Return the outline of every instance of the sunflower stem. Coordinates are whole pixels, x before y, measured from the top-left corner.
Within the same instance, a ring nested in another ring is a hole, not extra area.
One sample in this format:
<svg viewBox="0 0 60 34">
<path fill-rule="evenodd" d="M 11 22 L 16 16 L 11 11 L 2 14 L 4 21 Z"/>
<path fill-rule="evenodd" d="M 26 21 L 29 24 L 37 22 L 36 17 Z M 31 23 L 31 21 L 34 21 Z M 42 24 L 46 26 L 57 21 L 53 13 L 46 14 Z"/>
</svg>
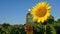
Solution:
<svg viewBox="0 0 60 34">
<path fill-rule="evenodd" d="M 46 25 L 44 25 L 44 34 L 46 34 Z"/>
</svg>

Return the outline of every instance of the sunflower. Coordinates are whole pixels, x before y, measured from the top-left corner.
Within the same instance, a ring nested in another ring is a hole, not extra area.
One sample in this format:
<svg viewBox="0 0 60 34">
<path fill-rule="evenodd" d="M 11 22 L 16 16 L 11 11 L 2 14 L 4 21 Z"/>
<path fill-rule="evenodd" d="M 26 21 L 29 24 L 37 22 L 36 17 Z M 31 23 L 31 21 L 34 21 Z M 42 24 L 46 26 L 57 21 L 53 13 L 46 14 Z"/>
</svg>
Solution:
<svg viewBox="0 0 60 34">
<path fill-rule="evenodd" d="M 43 23 L 46 19 L 47 21 L 47 19 L 50 15 L 50 10 L 51 6 L 50 6 L 45 2 L 39 2 L 39 3 L 35 5 L 37 6 L 32 7 L 31 12 L 31 13 L 33 16 L 33 20 L 37 20 L 38 23 L 42 22 Z"/>
</svg>

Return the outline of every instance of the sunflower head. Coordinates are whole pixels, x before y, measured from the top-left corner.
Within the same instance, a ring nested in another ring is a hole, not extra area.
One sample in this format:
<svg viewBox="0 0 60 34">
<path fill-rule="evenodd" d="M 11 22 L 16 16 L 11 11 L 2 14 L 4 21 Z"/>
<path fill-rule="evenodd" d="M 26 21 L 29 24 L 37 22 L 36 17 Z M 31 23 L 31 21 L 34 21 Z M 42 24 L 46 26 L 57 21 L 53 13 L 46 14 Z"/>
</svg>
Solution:
<svg viewBox="0 0 60 34">
<path fill-rule="evenodd" d="M 37 20 L 37 22 L 40 22 L 38 23 L 42 22 L 43 23 L 46 19 L 47 21 L 47 19 L 50 15 L 50 10 L 51 6 L 50 6 L 45 2 L 40 2 L 34 6 L 31 11 L 31 13 L 33 16 L 33 20 Z"/>
</svg>

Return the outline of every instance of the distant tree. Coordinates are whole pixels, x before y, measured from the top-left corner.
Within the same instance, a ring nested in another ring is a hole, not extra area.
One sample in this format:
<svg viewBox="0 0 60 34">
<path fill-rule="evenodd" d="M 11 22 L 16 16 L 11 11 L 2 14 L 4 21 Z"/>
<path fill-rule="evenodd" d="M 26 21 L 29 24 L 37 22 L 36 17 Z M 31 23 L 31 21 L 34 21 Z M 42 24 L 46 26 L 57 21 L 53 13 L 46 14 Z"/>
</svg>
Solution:
<svg viewBox="0 0 60 34">
<path fill-rule="evenodd" d="M 6 28 L 11 25 L 7 23 L 3 23 L 2 25 L 5 29 Z"/>
<path fill-rule="evenodd" d="M 57 23 L 60 23 L 60 17 L 57 21 Z"/>
<path fill-rule="evenodd" d="M 51 15 L 47 20 L 47 22 L 51 24 L 55 21 L 53 16 Z"/>
</svg>

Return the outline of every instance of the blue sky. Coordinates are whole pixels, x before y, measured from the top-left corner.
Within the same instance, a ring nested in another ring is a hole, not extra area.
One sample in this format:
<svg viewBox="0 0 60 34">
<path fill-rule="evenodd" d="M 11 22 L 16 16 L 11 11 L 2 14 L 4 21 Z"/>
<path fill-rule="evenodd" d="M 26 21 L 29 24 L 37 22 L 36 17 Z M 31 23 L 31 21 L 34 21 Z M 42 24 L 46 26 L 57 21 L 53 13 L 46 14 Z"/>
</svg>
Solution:
<svg viewBox="0 0 60 34">
<path fill-rule="evenodd" d="M 26 21 L 26 14 L 28 13 L 28 9 L 31 8 L 33 8 L 31 7 L 35 5 L 39 2 L 44 1 L 48 3 L 52 6 L 51 11 L 52 16 L 53 15 L 56 20 L 60 17 L 60 0 L 0 0 L 0 24 L 5 22 L 11 24 L 24 24 Z"/>
</svg>

